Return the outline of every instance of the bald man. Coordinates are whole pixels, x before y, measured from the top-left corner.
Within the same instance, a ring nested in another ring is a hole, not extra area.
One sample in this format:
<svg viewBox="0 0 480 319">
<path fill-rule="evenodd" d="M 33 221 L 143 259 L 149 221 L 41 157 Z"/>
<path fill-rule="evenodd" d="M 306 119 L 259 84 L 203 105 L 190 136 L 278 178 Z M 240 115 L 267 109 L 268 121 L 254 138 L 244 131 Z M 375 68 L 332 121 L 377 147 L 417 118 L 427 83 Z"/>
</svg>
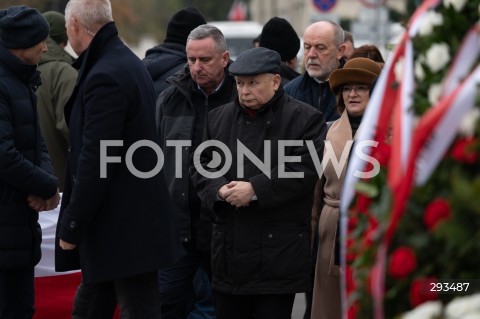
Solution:
<svg viewBox="0 0 480 319">
<path fill-rule="evenodd" d="M 331 73 L 337 69 L 343 67 L 344 61 L 343 57 L 345 49 L 344 40 L 344 31 L 340 26 L 330 21 L 319 21 L 307 27 L 304 33 L 304 60 L 306 72 L 302 75 L 294 79 L 285 86 L 285 92 L 289 95 L 301 101 L 308 103 L 321 111 L 324 115 L 326 121 L 332 121 L 338 119 L 339 115 L 336 109 L 336 99 L 334 94 L 330 91 L 328 80 Z"/>
</svg>

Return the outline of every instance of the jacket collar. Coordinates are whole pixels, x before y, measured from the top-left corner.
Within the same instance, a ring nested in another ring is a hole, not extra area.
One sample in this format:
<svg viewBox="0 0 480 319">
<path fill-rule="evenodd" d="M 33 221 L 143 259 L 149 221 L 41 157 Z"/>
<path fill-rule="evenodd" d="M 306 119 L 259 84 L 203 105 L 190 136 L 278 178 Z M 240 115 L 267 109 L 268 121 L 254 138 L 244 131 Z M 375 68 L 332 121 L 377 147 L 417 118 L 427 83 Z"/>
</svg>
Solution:
<svg viewBox="0 0 480 319">
<path fill-rule="evenodd" d="M 87 48 L 78 58 L 73 65 L 77 69 L 79 70 L 78 81 L 80 81 L 85 73 L 89 72 L 88 71 L 103 54 L 106 44 L 113 38 L 118 36 L 118 32 L 116 27 L 115 22 L 109 22 L 100 29 L 93 38 L 90 44 Z"/>
<path fill-rule="evenodd" d="M 302 78 L 301 83 L 300 85 L 304 87 L 305 88 L 310 88 L 313 81 L 314 84 L 317 83 L 314 78 L 310 77 L 307 71 L 305 71 Z M 342 69 L 343 67 L 346 62 L 346 60 L 342 57 L 339 61 L 339 65 L 338 69 Z M 328 81 L 328 80 L 324 82 L 327 83 Z"/>
<path fill-rule="evenodd" d="M 190 73 L 188 63 L 186 63 L 183 72 L 178 72 L 167 79 L 167 82 L 171 84 L 179 90 L 192 105 L 193 103 L 191 96 L 193 94 L 204 94 L 199 91 L 196 83 L 193 80 Z M 234 82 L 235 82 L 234 78 L 229 74 L 228 69 L 230 65 L 234 61 L 230 60 L 224 70 L 225 73 L 223 82 L 217 91 L 209 96 L 210 97 L 225 94 L 225 89 L 229 92 L 232 91 L 231 86 L 233 81 L 233 86 L 235 86 Z M 232 90 L 234 90 L 236 97 L 236 87 Z M 233 95 L 231 100 L 234 99 Z"/>
<path fill-rule="evenodd" d="M 20 80 L 26 84 L 31 84 L 34 90 L 41 85 L 40 72 L 37 71 L 37 65 L 30 65 L 25 63 L 14 55 L 7 49 L 0 45 L 0 59 Z"/>
<path fill-rule="evenodd" d="M 341 141 L 342 142 L 347 140 L 351 140 L 353 137 L 352 133 L 352 129 L 349 121 L 348 112 L 345 110 L 343 111 L 339 119 L 334 122 L 328 131 L 326 139 L 329 140 Z"/>
<path fill-rule="evenodd" d="M 50 62 L 55 61 L 59 61 L 67 63 L 71 65 L 72 65 L 75 60 L 73 57 L 57 44 L 52 38 L 48 37 L 47 40 L 48 51 L 43 55 L 40 61 L 39 65 Z"/>
<path fill-rule="evenodd" d="M 300 75 L 300 74 L 293 69 L 289 67 L 286 63 L 282 62 L 281 63 L 281 69 L 280 73 L 283 79 L 284 78 L 285 78 L 290 81 Z"/>
<path fill-rule="evenodd" d="M 280 102 L 279 102 L 284 96 L 284 90 L 282 86 L 280 86 L 278 90 L 275 93 L 271 100 L 264 105 L 261 109 L 254 111 L 250 111 L 245 109 L 245 107 L 240 104 L 238 96 L 235 98 L 234 103 L 238 106 L 242 113 L 246 115 L 251 116 L 252 112 L 253 112 L 257 115 L 261 115 L 266 114 L 270 111 L 271 111 L 275 112 L 278 108 L 280 106 Z"/>
</svg>

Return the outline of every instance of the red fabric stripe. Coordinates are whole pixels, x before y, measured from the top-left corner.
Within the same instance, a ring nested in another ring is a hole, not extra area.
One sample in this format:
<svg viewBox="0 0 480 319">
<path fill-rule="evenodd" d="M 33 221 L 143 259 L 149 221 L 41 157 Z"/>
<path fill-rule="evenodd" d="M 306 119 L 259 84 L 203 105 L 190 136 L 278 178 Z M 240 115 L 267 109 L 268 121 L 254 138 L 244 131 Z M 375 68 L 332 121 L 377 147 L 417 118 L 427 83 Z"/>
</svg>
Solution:
<svg viewBox="0 0 480 319">
<path fill-rule="evenodd" d="M 72 306 L 76 290 L 81 281 L 81 272 L 71 274 L 42 277 L 35 277 L 35 306 L 36 310 L 33 319 L 66 319 L 71 318 Z M 113 317 L 115 319 L 119 319 L 119 310 L 118 306 Z"/>
<path fill-rule="evenodd" d="M 72 306 L 76 289 L 80 283 L 81 279 L 81 272 L 70 274 L 35 278 L 35 303 L 36 311 L 33 319 L 64 319 L 71 318 Z"/>
</svg>

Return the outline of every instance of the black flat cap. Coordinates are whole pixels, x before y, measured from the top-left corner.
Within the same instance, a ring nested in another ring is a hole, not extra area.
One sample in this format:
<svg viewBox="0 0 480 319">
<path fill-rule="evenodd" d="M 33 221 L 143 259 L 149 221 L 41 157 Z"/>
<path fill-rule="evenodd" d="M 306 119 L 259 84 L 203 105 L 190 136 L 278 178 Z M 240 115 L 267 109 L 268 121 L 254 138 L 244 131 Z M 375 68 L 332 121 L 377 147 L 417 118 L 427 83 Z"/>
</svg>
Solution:
<svg viewBox="0 0 480 319">
<path fill-rule="evenodd" d="M 263 47 L 256 48 L 253 48 L 243 51 L 230 66 L 229 69 L 230 74 L 234 76 L 250 76 L 267 73 L 278 74 L 280 73 L 281 57 L 277 52 Z"/>
</svg>

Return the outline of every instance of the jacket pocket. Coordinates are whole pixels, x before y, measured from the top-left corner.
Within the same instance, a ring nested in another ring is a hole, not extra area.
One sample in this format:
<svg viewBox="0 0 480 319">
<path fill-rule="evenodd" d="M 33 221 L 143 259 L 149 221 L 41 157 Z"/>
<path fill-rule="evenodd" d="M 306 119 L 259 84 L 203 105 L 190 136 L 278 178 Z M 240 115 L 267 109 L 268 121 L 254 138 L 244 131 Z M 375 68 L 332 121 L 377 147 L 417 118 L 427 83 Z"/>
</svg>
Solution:
<svg viewBox="0 0 480 319">
<path fill-rule="evenodd" d="M 287 279 L 298 278 L 299 274 L 310 272 L 309 259 L 309 241 L 306 226 L 301 226 L 295 225 L 289 226 L 285 225 L 280 227 L 272 227 L 265 230 L 262 234 L 262 279 L 273 279 L 278 278 Z"/>
</svg>

